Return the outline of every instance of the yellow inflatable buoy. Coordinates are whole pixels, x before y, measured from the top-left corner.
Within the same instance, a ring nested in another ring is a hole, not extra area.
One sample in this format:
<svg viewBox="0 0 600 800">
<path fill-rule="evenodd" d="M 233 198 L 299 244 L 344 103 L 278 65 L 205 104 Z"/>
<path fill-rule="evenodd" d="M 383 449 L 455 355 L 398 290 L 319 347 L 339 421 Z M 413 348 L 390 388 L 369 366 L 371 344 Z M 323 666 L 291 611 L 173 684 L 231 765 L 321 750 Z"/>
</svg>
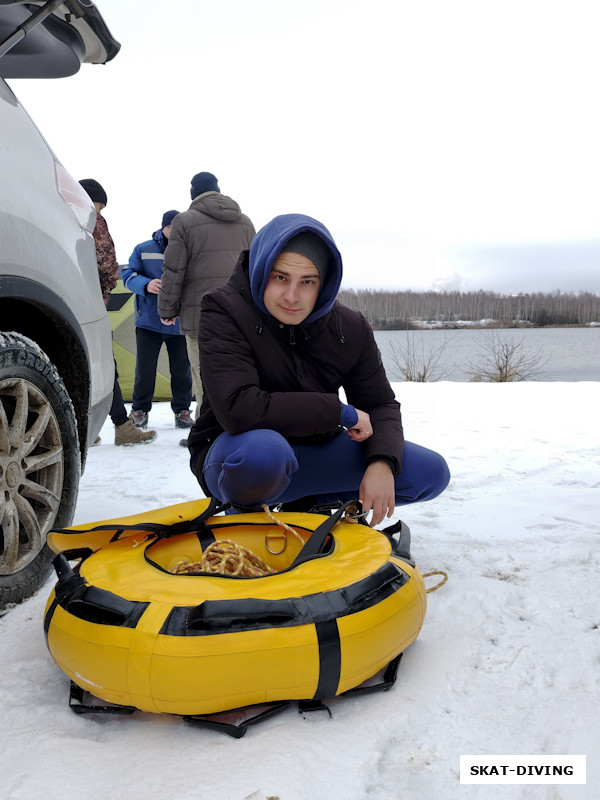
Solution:
<svg viewBox="0 0 600 800">
<path fill-rule="evenodd" d="M 342 508 L 330 516 L 312 513 L 248 513 L 216 515 L 224 508 L 211 498 L 107 522 L 50 532 L 47 543 L 56 554 L 58 581 L 46 603 L 45 630 L 50 654 L 76 687 L 109 704 L 152 712 L 182 715 L 190 719 L 235 709 L 296 701 L 316 703 L 359 687 L 392 663 L 419 635 L 426 609 L 426 591 L 421 574 L 409 554 L 408 532 L 398 539 L 344 517 Z M 67 562 L 81 559 L 73 570 Z M 215 572 L 216 561 L 226 566 Z M 239 571 L 235 559 L 243 561 Z"/>
</svg>

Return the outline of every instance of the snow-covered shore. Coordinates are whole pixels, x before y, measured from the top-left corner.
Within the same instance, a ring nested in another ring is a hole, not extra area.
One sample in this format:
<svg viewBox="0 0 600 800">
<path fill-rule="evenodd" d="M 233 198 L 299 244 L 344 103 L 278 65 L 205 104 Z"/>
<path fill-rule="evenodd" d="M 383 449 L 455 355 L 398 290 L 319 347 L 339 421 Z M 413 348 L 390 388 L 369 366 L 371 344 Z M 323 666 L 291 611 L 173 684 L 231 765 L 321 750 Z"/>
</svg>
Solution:
<svg viewBox="0 0 600 800">
<path fill-rule="evenodd" d="M 3 800 L 121 799 L 238 800 L 277 797 L 281 800 L 396 800 L 400 798 L 566 800 L 594 797 L 600 782 L 600 716 L 598 712 L 600 665 L 600 383 L 441 384 L 393 384 L 403 409 L 406 437 L 444 453 L 453 475 L 448 491 L 431 503 L 402 509 L 397 513 L 412 529 L 412 552 L 422 571 L 447 570 L 449 582 L 431 594 L 423 631 L 402 659 L 396 686 L 389 692 L 331 702 L 332 719 L 318 713 L 304 718 L 293 708 L 252 730 L 241 741 L 186 726 L 179 719 L 140 713 L 128 718 L 95 719 L 75 716 L 67 706 L 68 682 L 46 650 L 41 619 L 52 579 L 38 594 L 0 619 L 0 795 Z M 91 522 L 199 497 L 167 403 L 154 406 L 150 420 L 160 436 L 153 445 L 116 449 L 110 424 L 102 432 L 103 443 L 91 451 L 81 489 L 75 522 Z M 459 755 L 472 754 L 587 754 L 587 786 L 459 785 Z"/>
</svg>

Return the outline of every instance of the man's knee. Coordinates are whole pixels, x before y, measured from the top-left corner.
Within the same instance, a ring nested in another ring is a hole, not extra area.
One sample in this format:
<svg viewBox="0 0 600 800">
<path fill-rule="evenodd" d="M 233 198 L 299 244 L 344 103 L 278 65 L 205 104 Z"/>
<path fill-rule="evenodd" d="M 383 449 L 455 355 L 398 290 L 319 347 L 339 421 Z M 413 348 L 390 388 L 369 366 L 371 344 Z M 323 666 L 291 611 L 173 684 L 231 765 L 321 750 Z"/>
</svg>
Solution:
<svg viewBox="0 0 600 800">
<path fill-rule="evenodd" d="M 442 493 L 446 488 L 450 480 L 450 473 L 449 468 L 445 460 L 439 453 L 412 443 L 406 442 L 404 458 L 401 472 L 396 478 L 396 496 L 398 505 L 406 503 L 424 501 L 433 499 Z"/>
<path fill-rule="evenodd" d="M 451 477 L 449 468 L 445 459 L 438 452 L 430 451 L 431 453 L 429 468 L 430 481 L 431 485 L 430 496 L 426 499 L 432 499 L 442 493 L 447 487 Z"/>
<path fill-rule="evenodd" d="M 233 436 L 224 433 L 217 439 L 207 455 L 204 467 L 205 479 L 213 491 L 223 500 L 244 505 L 258 505 L 264 502 L 268 503 L 284 491 L 292 475 L 298 466 L 294 452 L 284 437 L 271 430 L 256 430 Z"/>
</svg>

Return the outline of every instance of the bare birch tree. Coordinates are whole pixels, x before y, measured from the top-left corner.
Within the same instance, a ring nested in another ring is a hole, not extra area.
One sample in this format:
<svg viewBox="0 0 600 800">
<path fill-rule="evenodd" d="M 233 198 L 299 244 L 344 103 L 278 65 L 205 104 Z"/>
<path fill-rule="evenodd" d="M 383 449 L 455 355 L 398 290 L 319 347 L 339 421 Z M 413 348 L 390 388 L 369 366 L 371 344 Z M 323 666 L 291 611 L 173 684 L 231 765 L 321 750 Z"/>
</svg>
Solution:
<svg viewBox="0 0 600 800">
<path fill-rule="evenodd" d="M 401 344 L 391 341 L 388 345 L 388 352 L 389 360 L 395 369 L 396 373 L 393 377 L 409 382 L 433 382 L 443 379 L 447 373 L 444 357 L 444 353 L 447 345 L 455 336 L 445 339 L 441 345 L 425 345 L 423 337 L 413 331 L 407 331 L 405 343 Z"/>
<path fill-rule="evenodd" d="M 470 380 L 478 382 L 514 382 L 530 380 L 544 380 L 545 376 L 542 370 L 547 363 L 549 357 L 544 357 L 543 348 L 533 350 L 525 346 L 523 342 L 496 330 L 491 330 L 486 333 L 474 360 L 468 362 Z"/>
</svg>

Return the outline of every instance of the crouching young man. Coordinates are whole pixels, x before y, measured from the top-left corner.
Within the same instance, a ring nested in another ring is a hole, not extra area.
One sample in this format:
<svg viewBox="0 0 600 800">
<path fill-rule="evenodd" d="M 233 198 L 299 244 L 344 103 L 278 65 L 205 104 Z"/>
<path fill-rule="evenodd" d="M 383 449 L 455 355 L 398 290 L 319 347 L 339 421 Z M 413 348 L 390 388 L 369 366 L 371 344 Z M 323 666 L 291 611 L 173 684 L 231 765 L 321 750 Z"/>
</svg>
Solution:
<svg viewBox="0 0 600 800">
<path fill-rule="evenodd" d="M 342 278 L 342 260 L 331 234 L 321 222 L 301 214 L 278 215 L 256 234 L 249 251 L 243 252 L 227 284 L 207 292 L 202 301 L 198 339 L 204 394 L 201 410 L 189 438 L 192 470 L 206 494 L 243 507 L 284 504 L 290 508 L 359 498 L 372 526 L 391 516 L 396 506 L 432 499 L 446 489 L 450 476 L 446 461 L 437 453 L 404 440 L 400 408 L 388 381 L 371 328 L 363 316 L 336 301 Z M 340 401 L 339 390 L 343 389 L 346 402 Z"/>
</svg>

